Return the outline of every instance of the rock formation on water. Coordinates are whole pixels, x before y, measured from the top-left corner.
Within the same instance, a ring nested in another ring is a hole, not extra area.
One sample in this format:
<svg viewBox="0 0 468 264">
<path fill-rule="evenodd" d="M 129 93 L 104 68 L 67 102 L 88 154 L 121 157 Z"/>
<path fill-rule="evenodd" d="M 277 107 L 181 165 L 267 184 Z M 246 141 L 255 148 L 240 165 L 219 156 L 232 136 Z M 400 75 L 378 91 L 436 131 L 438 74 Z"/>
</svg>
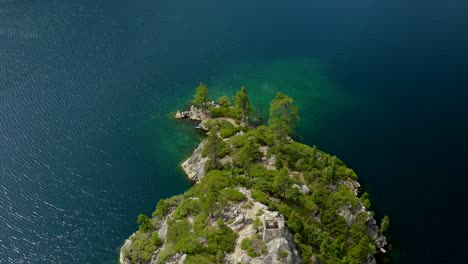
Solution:
<svg viewBox="0 0 468 264">
<path fill-rule="evenodd" d="M 317 149 L 289 140 L 281 145 L 271 143 L 268 129 L 264 126 L 255 129 L 240 127 L 232 120 L 224 119 L 212 120 L 200 110 L 192 106 L 189 111 L 177 112 L 175 117 L 203 121 L 206 129 L 217 126 L 217 135 L 204 140 L 181 165 L 188 178 L 196 184 L 184 194 L 160 201 L 152 217 L 139 216 L 140 229 L 126 240 L 120 251 L 119 263 L 169 263 L 173 264 L 214 263 L 315 263 L 376 263 L 374 255 L 385 253 L 386 239 L 381 233 L 372 213 L 364 205 L 370 206 L 364 197 L 360 198 L 360 188 L 356 174 L 339 160 Z M 220 157 L 216 162 L 211 159 L 210 150 Z M 246 151 L 250 151 L 251 159 L 242 158 Z"/>
</svg>

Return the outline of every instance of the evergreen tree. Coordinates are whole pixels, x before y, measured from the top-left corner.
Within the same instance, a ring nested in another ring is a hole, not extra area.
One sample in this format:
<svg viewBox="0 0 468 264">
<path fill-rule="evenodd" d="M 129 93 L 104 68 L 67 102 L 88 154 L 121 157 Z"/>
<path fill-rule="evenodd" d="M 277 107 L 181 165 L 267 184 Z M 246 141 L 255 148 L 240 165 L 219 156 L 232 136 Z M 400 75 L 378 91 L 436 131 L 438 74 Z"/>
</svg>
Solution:
<svg viewBox="0 0 468 264">
<path fill-rule="evenodd" d="M 144 214 L 140 214 L 137 219 L 137 223 L 140 225 L 139 230 L 143 232 L 145 232 L 149 230 L 150 228 L 150 219 L 145 215 Z"/>
<path fill-rule="evenodd" d="M 196 92 L 194 96 L 194 99 L 195 103 L 203 109 L 203 111 L 205 111 L 208 100 L 208 88 L 202 83 L 201 82 L 197 88 L 196 87 Z"/>
<path fill-rule="evenodd" d="M 223 207 L 227 201 L 220 195 L 220 190 L 224 189 L 227 185 L 227 178 L 223 175 L 221 171 L 212 171 L 203 177 L 202 182 L 205 188 L 203 190 L 204 194 L 203 201 L 204 208 L 213 219 L 214 214 L 216 210 Z"/>
<path fill-rule="evenodd" d="M 327 167 L 326 171 L 328 180 L 331 184 L 336 183 L 337 179 L 336 168 L 336 164 L 337 160 L 336 156 L 333 156 L 331 159 L 331 163 L 329 167 Z"/>
<path fill-rule="evenodd" d="M 241 122 L 246 125 L 248 124 L 248 118 L 252 112 L 252 108 L 251 108 L 247 92 L 245 86 L 242 86 L 240 90 L 238 91 L 234 97 L 234 105 L 236 109 L 240 112 L 241 118 Z"/>
<path fill-rule="evenodd" d="M 390 220 L 388 216 L 386 214 L 381 221 L 381 225 L 380 230 L 382 234 L 387 232 L 390 226 Z"/>
<path fill-rule="evenodd" d="M 310 161 L 310 165 L 313 167 L 315 165 L 317 149 L 315 145 L 312 148 Z"/>
<path fill-rule="evenodd" d="M 278 196 L 281 196 L 283 200 L 284 200 L 286 196 L 286 192 L 292 183 L 292 181 L 290 177 L 287 169 L 281 169 L 276 175 L 273 182 L 273 187 L 275 190 Z"/>
<path fill-rule="evenodd" d="M 299 121 L 298 108 L 294 103 L 294 100 L 290 97 L 282 93 L 278 93 L 275 99 L 271 103 L 269 111 L 269 125 L 272 130 L 281 141 L 288 135 L 293 132 L 296 125 Z"/>
<path fill-rule="evenodd" d="M 223 142 L 219 135 L 218 130 L 219 132 L 218 124 L 215 124 L 210 130 L 209 134 L 208 135 L 206 146 L 208 153 L 208 157 L 210 158 L 211 164 L 211 168 L 216 170 L 219 166 L 218 157 L 222 146 L 221 146 Z"/>
<path fill-rule="evenodd" d="M 223 96 L 219 98 L 219 102 L 220 106 L 225 107 L 229 107 L 230 105 L 230 104 L 229 100 L 227 96 Z"/>
<path fill-rule="evenodd" d="M 257 157 L 258 153 L 258 146 L 254 141 L 252 137 L 248 138 L 248 143 L 243 145 L 239 150 L 234 157 L 234 161 L 241 166 L 246 170 L 248 176 L 250 177 L 251 166 L 253 162 Z"/>
</svg>

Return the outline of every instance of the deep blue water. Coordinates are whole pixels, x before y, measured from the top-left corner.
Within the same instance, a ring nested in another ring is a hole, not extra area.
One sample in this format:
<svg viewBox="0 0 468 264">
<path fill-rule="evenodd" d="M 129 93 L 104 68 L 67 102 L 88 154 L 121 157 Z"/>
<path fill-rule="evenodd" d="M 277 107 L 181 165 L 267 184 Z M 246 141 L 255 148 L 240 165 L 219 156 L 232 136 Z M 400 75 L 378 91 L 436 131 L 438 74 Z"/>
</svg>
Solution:
<svg viewBox="0 0 468 264">
<path fill-rule="evenodd" d="M 468 113 L 468 2 L 459 0 L 395 1 L 277 1 L 256 0 L 227 2 L 211 0 L 190 1 L 54 0 L 0 0 L 0 263 L 114 263 L 119 245 L 136 229 L 135 218 L 141 212 L 150 213 L 159 199 L 182 192 L 190 186 L 178 168 L 178 163 L 197 144 L 188 125 L 175 124 L 166 117 L 183 98 L 189 98 L 194 86 L 201 81 L 209 83 L 224 77 L 229 70 L 259 62 L 282 61 L 287 65 L 291 58 L 304 57 L 315 59 L 335 87 L 349 98 L 361 98 L 359 104 L 336 105 L 326 111 L 312 107 L 318 102 L 301 100 L 303 125 L 297 129 L 302 140 L 337 155 L 358 172 L 362 183 L 371 194 L 378 217 L 388 213 L 392 221 L 391 237 L 395 241 L 396 263 L 461 263 L 465 259 L 463 246 L 468 245 L 465 212 L 468 208 L 464 194 L 468 181 L 465 167 L 468 128 L 466 117 Z M 327 97 L 325 105 L 331 105 L 335 98 Z M 310 91 L 297 89 L 297 97 Z M 253 72 L 248 80 L 262 77 Z"/>
</svg>

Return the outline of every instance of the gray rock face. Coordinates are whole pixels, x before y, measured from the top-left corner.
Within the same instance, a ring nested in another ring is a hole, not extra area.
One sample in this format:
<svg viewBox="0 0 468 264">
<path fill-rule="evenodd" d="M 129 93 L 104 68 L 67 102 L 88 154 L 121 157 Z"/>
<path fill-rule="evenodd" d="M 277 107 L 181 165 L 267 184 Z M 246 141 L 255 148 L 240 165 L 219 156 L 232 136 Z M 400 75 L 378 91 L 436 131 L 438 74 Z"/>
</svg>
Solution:
<svg viewBox="0 0 468 264">
<path fill-rule="evenodd" d="M 178 253 L 177 253 L 169 259 L 166 263 L 167 264 L 182 264 L 184 263 L 187 256 L 186 254 Z"/>
<path fill-rule="evenodd" d="M 182 163 L 182 167 L 187 176 L 193 181 L 198 182 L 205 174 L 205 167 L 208 160 L 208 157 L 202 157 L 202 150 L 205 144 L 206 144 L 206 140 L 203 140 L 188 159 Z"/>
<path fill-rule="evenodd" d="M 192 105 L 188 111 L 177 111 L 174 117 L 176 118 L 174 119 L 183 119 L 188 118 L 192 120 L 202 121 L 202 120 L 206 119 L 207 116 L 206 115 L 202 110 L 203 109 L 196 108 L 196 107 Z"/>
<path fill-rule="evenodd" d="M 262 264 L 266 263 L 270 264 L 293 264 L 302 263 L 302 259 L 291 234 L 287 228 L 285 217 L 275 211 L 270 211 L 267 206 L 254 200 L 251 196 L 251 192 L 244 188 L 237 189 L 246 196 L 249 200 L 239 206 L 235 206 L 225 209 L 225 215 L 223 219 L 234 221 L 230 226 L 239 235 L 234 252 L 225 256 L 224 263 L 238 264 L 239 263 Z M 254 258 L 250 257 L 246 251 L 241 249 L 240 245 L 243 240 L 252 238 L 255 235 L 259 235 L 266 248 L 266 253 Z M 252 220 L 258 217 L 261 221 L 262 225 L 259 229 L 254 229 Z M 244 206 L 250 201 L 252 204 L 251 208 Z M 264 213 L 260 216 L 257 214 L 260 209 Z"/>
<path fill-rule="evenodd" d="M 366 216 L 367 235 L 375 241 L 377 249 L 384 253 L 385 252 L 384 247 L 388 244 L 385 236 L 381 234 L 380 230 L 376 222 L 376 221 L 372 215 L 364 206 L 360 205 L 356 207 L 350 205 L 345 207 L 340 208 L 337 212 L 339 215 L 343 216 L 347 224 L 351 225 L 355 222 L 357 215 L 361 214 L 365 214 Z"/>
<path fill-rule="evenodd" d="M 348 180 L 343 182 L 343 184 L 349 189 L 354 192 L 355 195 L 357 196 L 359 192 L 359 190 L 361 186 L 359 183 L 359 182 L 352 180 Z"/>
<path fill-rule="evenodd" d="M 124 252 L 128 252 L 130 249 L 132 243 L 131 239 L 130 241 L 131 236 L 127 239 L 126 239 L 124 244 L 121 248 L 120 250 L 119 261 L 120 264 L 131 264 L 130 260 L 124 257 L 125 256 Z"/>
</svg>

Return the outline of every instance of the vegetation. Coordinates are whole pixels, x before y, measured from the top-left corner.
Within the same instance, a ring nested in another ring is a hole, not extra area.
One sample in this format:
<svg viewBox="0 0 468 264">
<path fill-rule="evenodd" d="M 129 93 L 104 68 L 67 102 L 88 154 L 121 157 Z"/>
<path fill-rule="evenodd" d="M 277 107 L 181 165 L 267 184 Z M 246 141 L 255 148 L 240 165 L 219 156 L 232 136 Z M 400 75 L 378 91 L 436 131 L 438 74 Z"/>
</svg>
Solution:
<svg viewBox="0 0 468 264">
<path fill-rule="evenodd" d="M 386 214 L 381 221 L 381 224 L 380 229 L 381 233 L 386 233 L 388 230 L 390 226 L 390 220 L 388 216 Z"/>
<path fill-rule="evenodd" d="M 211 169 L 217 169 L 219 166 L 219 158 L 222 156 L 224 144 L 222 140 L 219 135 L 219 127 L 217 124 L 213 126 L 212 127 L 209 134 L 208 135 L 207 142 L 205 148 L 207 154 L 210 159 L 211 165 Z"/>
<path fill-rule="evenodd" d="M 248 255 L 253 258 L 257 257 L 263 254 L 267 253 L 266 247 L 261 237 L 257 234 L 248 239 L 248 238 L 242 240 L 241 244 L 241 248 L 242 250 L 246 250 Z"/>
<path fill-rule="evenodd" d="M 248 124 L 248 119 L 250 115 L 252 112 L 252 108 L 251 108 L 247 92 L 245 86 L 242 86 L 240 90 L 238 91 L 234 97 L 234 104 L 235 108 L 239 111 L 241 119 L 242 124 Z"/>
<path fill-rule="evenodd" d="M 294 100 L 290 97 L 282 93 L 278 93 L 276 97 L 272 102 L 270 106 L 269 113 L 270 117 L 269 120 L 269 124 L 272 131 L 276 134 L 279 139 L 284 139 L 288 135 L 292 133 L 295 126 L 298 121 L 299 121 L 298 108 L 294 103 Z"/>
<path fill-rule="evenodd" d="M 178 252 L 187 254 L 186 263 L 222 263 L 226 254 L 233 252 L 238 236 L 223 220 L 223 211 L 229 204 L 240 204 L 240 208 L 252 208 L 253 203 L 247 200 L 244 194 L 238 191 L 239 187 L 249 189 L 254 200 L 264 204 L 272 211 L 279 211 L 286 219 L 288 228 L 291 233 L 305 263 L 309 263 L 312 257 L 323 263 L 363 263 L 369 254 L 375 254 L 376 250 L 375 242 L 368 234 L 367 213 L 356 213 L 351 221 L 339 213 L 343 210 L 358 209 L 362 204 L 367 208 L 371 207 L 369 195 L 365 193 L 359 198 L 345 183 L 356 180 L 358 175 L 335 156 L 330 156 L 316 147 L 312 147 L 290 140 L 286 140 L 299 120 L 298 109 L 292 98 L 279 92 L 270 107 L 269 126 L 260 126 L 256 128 L 236 126 L 224 120 L 211 123 L 203 155 L 209 157 L 210 168 L 201 180 L 184 194 L 159 201 L 151 219 L 142 214 L 137 218 L 141 229 L 132 237 L 133 243 L 126 255 L 133 263 L 148 263 L 154 251 L 163 244 L 157 233 L 163 221 L 167 220 L 168 228 L 164 245 L 159 254 L 159 262 L 163 263 Z M 214 109 L 220 109 L 221 117 L 232 117 L 236 111 L 242 122 L 246 122 L 251 111 L 245 86 L 236 95 L 233 108 L 226 96 L 219 99 L 219 107 L 210 109 L 212 116 Z M 266 247 L 261 237 L 256 234 L 241 241 L 241 249 L 253 258 L 266 254 Z M 260 218 L 265 212 L 259 209 L 252 224 L 254 229 L 261 230 L 262 222 Z M 390 219 L 386 215 L 381 222 L 381 232 L 388 230 Z M 280 260 L 288 257 L 288 252 L 278 251 L 277 255 Z M 304 192 L 301 188 L 305 186 L 310 191 Z"/>
<path fill-rule="evenodd" d="M 207 103 L 209 99 L 208 94 L 208 88 L 202 83 L 201 82 L 197 88 L 196 87 L 196 92 L 194 96 L 194 102 L 204 110 L 206 109 Z"/>
</svg>

